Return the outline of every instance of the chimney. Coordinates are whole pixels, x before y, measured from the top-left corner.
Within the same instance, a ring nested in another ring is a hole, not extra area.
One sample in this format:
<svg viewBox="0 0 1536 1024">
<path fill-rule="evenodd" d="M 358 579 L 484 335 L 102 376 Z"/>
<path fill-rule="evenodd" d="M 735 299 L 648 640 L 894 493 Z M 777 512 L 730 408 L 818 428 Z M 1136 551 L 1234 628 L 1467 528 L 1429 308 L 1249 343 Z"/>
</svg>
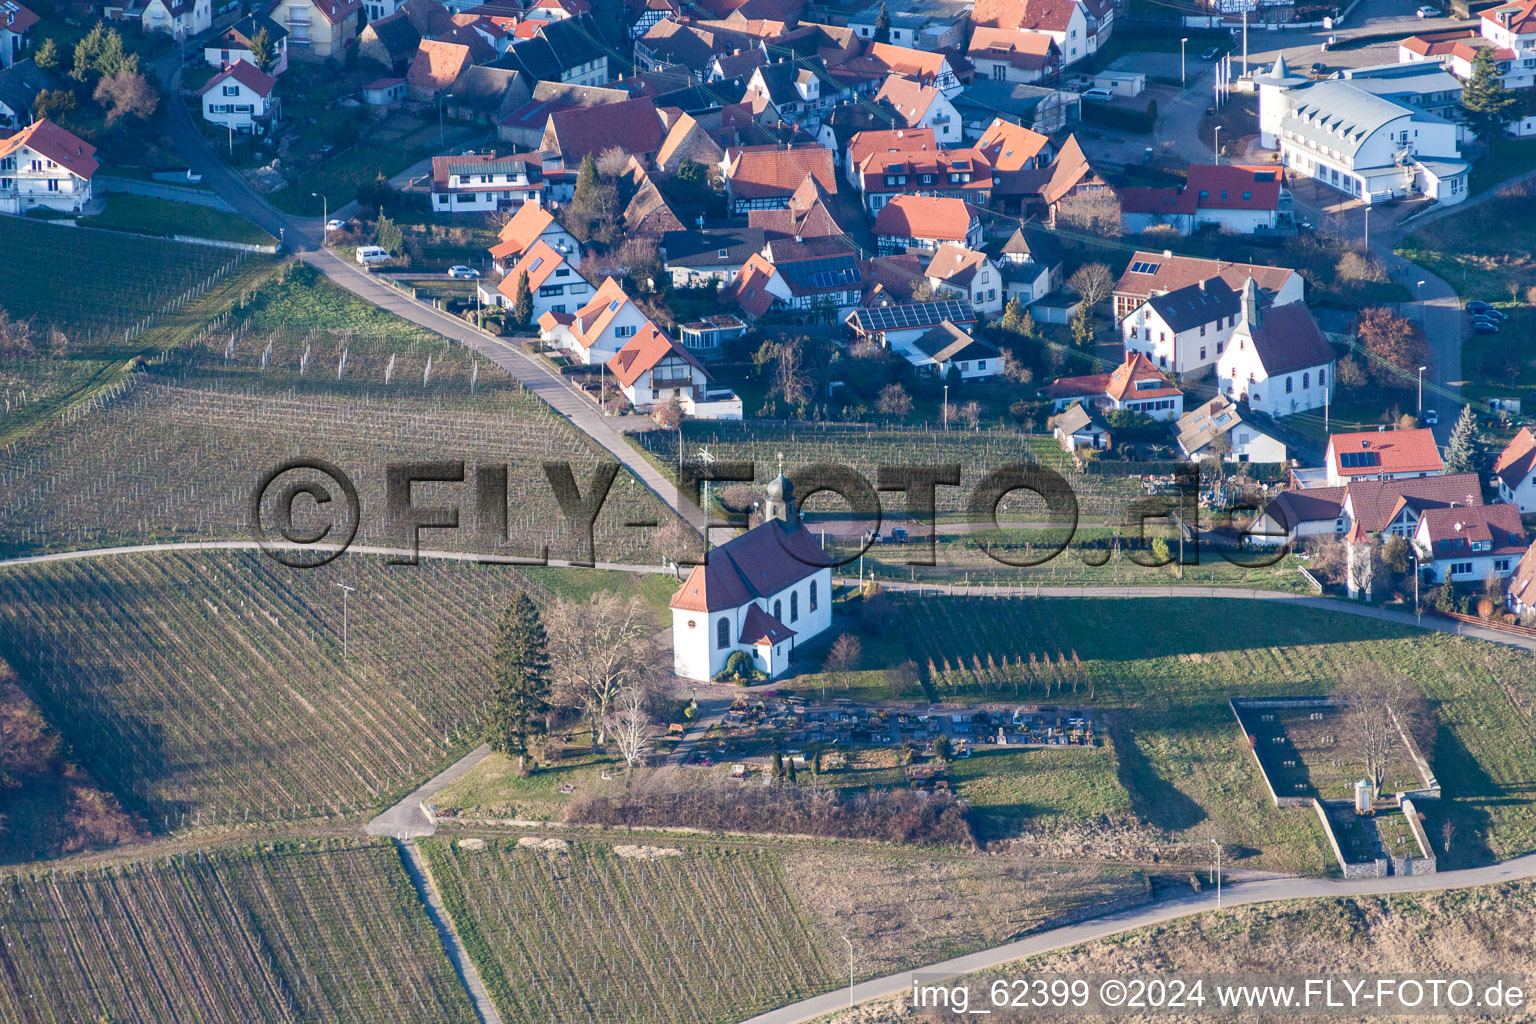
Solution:
<svg viewBox="0 0 1536 1024">
<path fill-rule="evenodd" d="M 1199 289 L 1203 292 L 1206 290 L 1207 280 L 1200 280 L 1198 284 Z"/>
</svg>

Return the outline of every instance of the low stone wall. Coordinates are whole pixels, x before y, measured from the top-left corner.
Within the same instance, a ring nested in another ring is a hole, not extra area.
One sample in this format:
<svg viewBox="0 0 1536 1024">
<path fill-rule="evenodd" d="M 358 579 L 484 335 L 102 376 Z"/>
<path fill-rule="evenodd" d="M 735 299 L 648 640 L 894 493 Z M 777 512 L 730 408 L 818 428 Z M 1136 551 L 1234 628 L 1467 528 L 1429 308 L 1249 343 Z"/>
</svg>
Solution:
<svg viewBox="0 0 1536 1024">
<path fill-rule="evenodd" d="M 1346 860 L 1334 830 L 1327 804 L 1313 797 L 1311 802 L 1322 824 L 1326 838 L 1345 879 L 1368 878 L 1379 878 L 1388 876 L 1390 864 L 1388 858 L 1380 857 L 1364 862 L 1350 862 Z M 1332 802 L 1333 806 L 1349 809 L 1353 814 L 1353 805 L 1347 802 Z"/>
<path fill-rule="evenodd" d="M 1420 857 L 1393 858 L 1393 875 L 1419 875 L 1436 873 L 1438 869 L 1437 859 L 1411 799 L 1404 796 L 1400 801 L 1401 809 L 1410 831 L 1419 847 Z"/>
<path fill-rule="evenodd" d="M 1332 707 L 1332 699 L 1324 697 L 1298 697 L 1294 698 L 1229 698 L 1229 704 L 1242 733 L 1244 746 L 1248 748 L 1254 759 L 1265 787 L 1276 807 L 1288 807 L 1307 806 L 1316 802 L 1314 797 L 1281 796 L 1275 790 L 1256 747 L 1248 741 L 1251 734 L 1243 718 L 1243 711 L 1284 710 L 1312 707 Z"/>
</svg>

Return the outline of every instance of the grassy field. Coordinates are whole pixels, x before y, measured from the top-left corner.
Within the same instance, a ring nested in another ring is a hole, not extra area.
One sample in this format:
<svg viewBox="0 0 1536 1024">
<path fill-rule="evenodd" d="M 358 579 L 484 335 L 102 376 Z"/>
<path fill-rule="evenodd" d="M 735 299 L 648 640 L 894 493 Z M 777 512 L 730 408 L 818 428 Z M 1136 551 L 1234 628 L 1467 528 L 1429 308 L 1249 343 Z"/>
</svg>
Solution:
<svg viewBox="0 0 1536 1024">
<path fill-rule="evenodd" d="M 423 531 L 423 544 L 532 558 L 547 544 L 550 558 L 579 558 L 583 546 L 566 524 L 541 463 L 566 460 L 584 490 L 601 450 L 495 366 L 435 335 L 408 326 L 302 269 L 269 282 L 195 346 L 130 378 L 112 401 L 94 404 L 46 433 L 0 451 L 0 475 L 7 498 L 0 507 L 0 551 L 20 553 L 124 543 L 249 537 L 248 502 L 262 474 L 295 455 L 324 458 L 354 479 L 361 498 L 360 543 L 397 544 L 401 536 L 385 523 L 385 464 L 464 460 L 469 479 L 480 465 L 508 465 L 506 541 L 496 545 L 482 534 L 472 479 L 436 494 L 462 508 L 460 531 Z M 665 522 L 671 514 L 629 473 L 617 477 L 594 527 L 598 559 L 652 562 L 649 529 L 624 526 L 631 520 Z"/>
<path fill-rule="evenodd" d="M 865 663 L 846 695 L 861 699 L 915 699 L 1056 702 L 1123 709 L 1124 731 L 1115 735 L 1114 762 L 1104 762 L 1092 782 L 1084 782 L 1085 765 L 1041 758 L 1041 771 L 1066 773 L 1061 783 L 1031 781 L 1029 792 L 1073 794 L 1065 809 L 1076 817 L 1097 814 L 1117 781 L 1137 815 L 1178 842 L 1219 835 L 1256 863 L 1296 870 L 1324 869 L 1315 821 L 1272 808 L 1225 701 L 1232 695 L 1297 695 L 1329 692 L 1348 665 L 1373 660 L 1416 679 L 1436 708 L 1440 725 L 1434 751 L 1426 751 L 1447 795 L 1448 810 L 1462 839 L 1450 853 L 1453 866 L 1536 850 L 1536 771 L 1531 713 L 1536 704 L 1530 656 L 1503 647 L 1310 609 L 1266 607 L 1262 602 L 1193 599 L 1073 600 L 897 599 L 900 634 L 865 642 Z M 916 664 L 922 685 L 893 691 L 887 669 L 908 658 Z M 816 689 L 818 676 L 787 681 L 796 689 Z"/>
<path fill-rule="evenodd" d="M 321 1024 L 367 1021 L 377 1024 L 474 1024 L 476 1016 L 392 845 L 315 839 L 207 853 L 202 850 L 101 869 L 70 870 L 0 880 L 0 925 L 7 947 L 0 961 L 0 1020 L 40 1024 L 110 1021 L 116 1024 Z"/>
<path fill-rule="evenodd" d="M 1102 939 L 969 976 L 973 998 L 995 979 L 1034 973 L 1142 975 L 1163 977 L 1207 973 L 1271 975 L 1376 974 L 1423 977 L 1464 977 L 1478 973 L 1505 974 L 1536 957 L 1536 883 L 1526 881 L 1445 892 L 1285 902 L 1209 913 Z M 823 1018 L 823 1024 L 888 1024 L 925 1019 L 904 1009 L 899 1000 L 885 1000 Z M 1114 1018 L 1136 1024 L 1169 1020 L 1169 1016 L 1125 1013 Z M 1261 1021 L 1296 1020 L 1295 1010 L 1281 1015 L 1244 1012 L 1243 1019 Z M 1178 1019 L 1215 1019 L 1214 1013 Z"/>
<path fill-rule="evenodd" d="M 604 844 L 577 842 L 557 851 L 519 848 L 513 840 L 495 839 L 485 849 L 467 849 L 439 837 L 424 841 L 434 880 L 494 1000 L 509 1019 L 553 1022 L 624 1020 L 633 1024 L 676 1024 L 734 1019 L 831 988 L 839 976 L 839 958 L 826 933 L 816 930 L 812 913 L 788 892 L 783 868 L 775 858 L 747 850 L 704 849 L 651 859 L 623 857 Z"/>
<path fill-rule="evenodd" d="M 254 552 L 142 555 L 0 570 L 0 644 L 28 691 L 94 776 L 159 830 L 366 812 L 386 804 L 477 741 L 488 688 L 490 646 L 499 611 L 524 582 L 514 569 L 430 560 L 415 568 L 386 566 L 378 559 L 355 555 L 308 572 L 288 569 Z M 342 653 L 341 582 L 354 587 L 347 609 L 347 658 Z"/>
<path fill-rule="evenodd" d="M 157 236 L 182 235 L 258 245 L 272 245 L 277 241 L 245 217 L 235 213 L 192 203 L 122 193 L 109 195 L 104 213 L 82 220 L 86 226 L 107 230 Z"/>
</svg>

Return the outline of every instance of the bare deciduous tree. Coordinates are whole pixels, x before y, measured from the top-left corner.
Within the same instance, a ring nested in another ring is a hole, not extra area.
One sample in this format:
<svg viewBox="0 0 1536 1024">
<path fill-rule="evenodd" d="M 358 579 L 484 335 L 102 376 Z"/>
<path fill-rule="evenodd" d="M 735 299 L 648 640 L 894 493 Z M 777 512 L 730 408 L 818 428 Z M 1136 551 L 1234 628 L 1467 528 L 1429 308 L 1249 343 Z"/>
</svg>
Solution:
<svg viewBox="0 0 1536 1024">
<path fill-rule="evenodd" d="M 647 707 L 648 699 L 646 693 L 635 687 L 628 687 L 621 691 L 615 703 L 615 708 L 608 718 L 607 725 L 615 745 L 624 759 L 629 770 L 633 770 L 649 752 L 654 733 L 653 721 Z"/>
<path fill-rule="evenodd" d="M 630 160 L 630 154 L 619 146 L 611 146 L 601 151 L 596 158 L 596 165 L 598 173 L 602 176 L 609 179 L 617 178 L 627 171 Z"/>
<path fill-rule="evenodd" d="M 1405 675 L 1389 672 L 1372 661 L 1352 666 L 1344 672 L 1334 696 L 1342 704 L 1342 723 L 1341 740 L 1363 764 L 1375 795 L 1379 796 L 1386 779 L 1386 771 L 1407 735 L 1422 743 L 1432 728 L 1429 708 L 1422 695 Z"/>
<path fill-rule="evenodd" d="M 134 71 L 124 70 L 100 79 L 93 94 L 93 99 L 107 108 L 106 122 L 109 126 L 124 116 L 135 116 L 146 120 L 153 115 L 159 101 L 159 94 L 143 75 Z"/>
<path fill-rule="evenodd" d="M 1121 233 L 1121 205 L 1119 200 L 1109 189 L 1098 189 L 1081 192 L 1065 198 L 1056 204 L 1054 216 L 1057 224 L 1078 229 L 1102 237 L 1119 237 Z"/>
<path fill-rule="evenodd" d="M 657 668 L 663 658 L 656 645 L 656 626 L 645 604 L 637 597 L 624 598 L 611 592 L 600 592 L 584 602 L 557 600 L 545 615 L 555 686 L 552 703 L 581 710 L 592 724 L 594 750 L 599 749 L 606 737 L 606 725 L 624 691 L 633 689 L 649 695 L 659 682 Z"/>
<path fill-rule="evenodd" d="M 845 691 L 849 688 L 849 676 L 857 666 L 862 656 L 862 646 L 858 636 L 845 632 L 835 639 L 824 663 L 825 674 L 836 676 Z M 826 686 L 824 674 L 822 686 L 824 700 Z"/>
<path fill-rule="evenodd" d="M 882 415 L 897 417 L 903 417 L 911 411 L 912 405 L 912 399 L 900 383 L 892 383 L 883 388 L 877 400 L 876 409 Z"/>
<path fill-rule="evenodd" d="M 1067 285 L 1081 297 L 1085 305 L 1091 308 L 1108 299 L 1113 292 L 1116 280 L 1110 268 L 1105 263 L 1090 263 L 1082 266 L 1068 279 Z"/>
</svg>

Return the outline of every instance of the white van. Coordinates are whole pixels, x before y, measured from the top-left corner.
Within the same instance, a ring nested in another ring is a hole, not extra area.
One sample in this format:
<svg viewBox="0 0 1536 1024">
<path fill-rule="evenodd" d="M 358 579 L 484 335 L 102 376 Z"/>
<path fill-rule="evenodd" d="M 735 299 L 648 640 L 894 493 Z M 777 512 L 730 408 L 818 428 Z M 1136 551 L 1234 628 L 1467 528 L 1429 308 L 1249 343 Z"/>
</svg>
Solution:
<svg viewBox="0 0 1536 1024">
<path fill-rule="evenodd" d="M 387 262 L 392 258 L 389 252 L 380 246 L 359 246 L 356 251 L 356 259 L 358 263 L 365 266 L 377 263 Z"/>
</svg>

